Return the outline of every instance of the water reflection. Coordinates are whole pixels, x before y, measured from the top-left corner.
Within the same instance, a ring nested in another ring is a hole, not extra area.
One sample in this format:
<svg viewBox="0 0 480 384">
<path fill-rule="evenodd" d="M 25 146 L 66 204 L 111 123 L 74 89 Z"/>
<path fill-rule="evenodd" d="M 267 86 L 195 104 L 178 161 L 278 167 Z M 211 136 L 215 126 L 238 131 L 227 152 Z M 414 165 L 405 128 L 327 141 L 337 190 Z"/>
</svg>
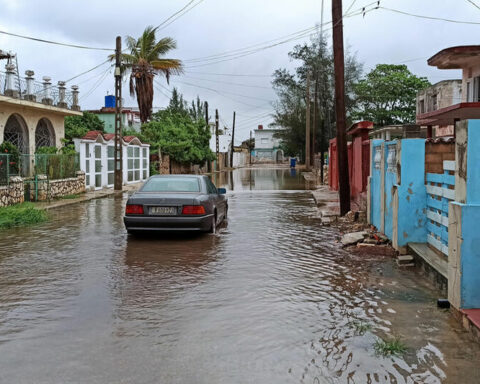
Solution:
<svg viewBox="0 0 480 384">
<path fill-rule="evenodd" d="M 391 258 L 347 253 L 334 240 L 338 234 L 333 229 L 319 226 L 316 210 L 308 193 L 302 175 L 287 169 L 245 169 L 213 176 L 216 185 L 229 188 L 229 223 L 215 235 L 128 237 L 121 221 L 126 198 L 99 200 L 55 211 L 50 222 L 36 228 L 0 232 L 0 382 L 13 383 L 110 383 L 473 383 L 480 382 L 480 347 L 474 343 L 447 311 L 437 309 L 435 303 L 438 293 L 426 280 L 409 271 L 398 270 Z M 373 347 L 376 339 L 399 336 L 408 347 L 404 357 L 386 358 L 376 356 Z M 359 332 L 359 324 L 369 325 L 364 332 Z"/>
</svg>

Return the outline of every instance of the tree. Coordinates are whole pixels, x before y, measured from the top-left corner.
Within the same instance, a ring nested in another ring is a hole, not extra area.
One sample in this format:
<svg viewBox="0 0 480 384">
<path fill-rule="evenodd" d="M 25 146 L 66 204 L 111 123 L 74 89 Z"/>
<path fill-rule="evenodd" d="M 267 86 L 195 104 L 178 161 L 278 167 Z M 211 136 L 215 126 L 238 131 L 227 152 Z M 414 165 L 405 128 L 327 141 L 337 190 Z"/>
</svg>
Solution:
<svg viewBox="0 0 480 384">
<path fill-rule="evenodd" d="M 140 140 L 150 144 L 155 148 L 159 148 L 164 153 L 170 155 L 172 159 L 182 163 L 202 164 L 208 160 L 214 160 L 215 156 L 210 149 L 209 144 L 211 134 L 204 118 L 204 103 L 197 97 L 196 101 L 192 101 L 192 107 L 189 108 L 182 95 L 174 88 L 169 105 L 166 109 L 153 114 L 151 121 L 142 125 L 141 132 L 139 136 Z"/>
<path fill-rule="evenodd" d="M 83 116 L 71 116 L 65 117 L 65 143 L 73 143 L 73 138 L 80 138 L 84 136 L 87 132 L 92 131 L 97 131 L 104 132 L 104 122 L 96 115 L 92 113 L 88 112 L 83 112 Z"/>
<path fill-rule="evenodd" d="M 170 37 L 163 38 L 157 41 L 156 34 L 158 28 L 148 26 L 140 37 L 136 39 L 130 36 L 126 36 L 125 43 L 130 53 L 121 53 L 121 59 L 123 68 L 130 73 L 130 93 L 132 97 L 136 96 L 140 112 L 140 118 L 143 123 L 147 122 L 152 116 L 152 108 L 154 91 L 153 86 L 154 77 L 159 74 L 165 75 L 168 84 L 171 74 L 182 74 L 182 64 L 180 60 L 167 58 L 162 57 L 170 51 L 176 48 L 176 41 Z M 115 60 L 115 55 L 111 55 L 110 60 Z"/>
<path fill-rule="evenodd" d="M 208 160 L 213 160 L 214 156 L 209 147 L 210 132 L 204 120 L 193 121 L 189 116 L 181 113 L 172 111 L 167 109 L 154 114 L 152 120 L 142 126 L 142 136 L 152 145 L 160 148 L 161 152 L 170 155 L 172 159 L 182 163 L 202 164 Z"/>
<path fill-rule="evenodd" d="M 306 95 L 306 79 L 308 71 L 312 74 L 313 84 L 317 83 L 317 94 L 315 94 L 313 86 L 310 92 L 312 96 L 312 107 L 314 98 L 318 97 L 318 117 L 316 121 L 316 126 L 312 128 L 317 138 L 314 152 L 325 151 L 329 139 L 335 135 L 334 122 L 335 113 L 334 96 L 334 78 L 332 49 L 328 46 L 326 37 L 317 36 L 308 44 L 297 45 L 289 54 L 290 58 L 300 62 L 293 73 L 283 69 L 275 71 L 272 83 L 278 99 L 274 104 L 275 109 L 273 126 L 285 128 L 274 136 L 282 139 L 282 148 L 286 155 L 295 156 L 299 154 L 303 161 L 305 157 Z M 345 79 L 347 118 L 348 120 L 355 102 L 353 84 L 359 80 L 363 68 L 355 56 L 347 53 L 345 64 Z M 310 108 L 313 114 L 315 108 Z"/>
<path fill-rule="evenodd" d="M 369 120 L 374 122 L 376 126 L 382 127 L 387 125 L 398 124 L 411 123 L 415 121 L 416 109 L 416 96 L 417 92 L 429 86 L 430 82 L 424 77 L 418 77 L 410 72 L 406 65 L 378 64 L 364 79 L 355 84 L 354 89 L 357 101 L 357 107 L 352 116 L 358 120 Z"/>
</svg>

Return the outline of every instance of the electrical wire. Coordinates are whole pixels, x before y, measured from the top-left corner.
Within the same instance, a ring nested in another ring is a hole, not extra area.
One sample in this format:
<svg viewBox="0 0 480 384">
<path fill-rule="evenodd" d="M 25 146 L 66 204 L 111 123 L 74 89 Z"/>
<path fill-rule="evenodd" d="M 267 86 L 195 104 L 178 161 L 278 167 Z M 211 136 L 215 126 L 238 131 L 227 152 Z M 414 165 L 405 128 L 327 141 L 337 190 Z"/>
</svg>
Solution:
<svg viewBox="0 0 480 384">
<path fill-rule="evenodd" d="M 396 13 L 413 17 L 418 18 L 447 22 L 461 24 L 480 25 L 480 22 L 466 21 L 456 20 L 444 18 L 428 16 L 415 14 L 395 9 L 394 9 L 381 6 L 378 8 L 381 9 Z"/>
<path fill-rule="evenodd" d="M 194 68 L 218 63 L 235 59 L 256 53 L 280 45 L 312 35 L 318 30 L 318 25 L 299 31 L 271 40 L 234 50 L 204 57 L 182 60 L 186 63 L 200 63 L 206 61 L 207 63 L 196 65 L 188 65 L 184 68 Z M 378 0 L 366 5 L 350 14 L 344 14 L 345 18 L 367 13 L 378 8 Z M 323 23 L 324 26 L 332 23 L 330 20 L 329 22 Z M 371 9 L 366 8 L 375 5 L 375 7 Z M 269 44 L 266 46 L 263 44 Z"/>
<path fill-rule="evenodd" d="M 221 81 L 220 80 L 204 79 L 200 78 L 185 76 L 182 77 L 185 78 L 195 80 L 205 81 L 223 84 L 232 85 L 241 87 L 254 88 L 264 89 L 268 89 L 272 90 L 272 87 L 261 86 L 255 85 L 251 85 L 236 83 Z"/>
<path fill-rule="evenodd" d="M 480 10 L 480 6 L 477 4 L 472 0 L 465 0 L 468 1 L 470 3 L 478 9 Z"/>
<path fill-rule="evenodd" d="M 108 68 L 92 87 L 85 93 L 81 95 L 80 100 L 83 100 L 90 96 L 103 82 L 107 76 L 110 72 L 110 68 Z"/>
<path fill-rule="evenodd" d="M 204 72 L 188 71 L 185 72 L 188 74 L 197 74 L 206 75 L 219 76 L 238 77 L 271 77 L 271 75 L 250 74 L 232 74 Z"/>
<path fill-rule="evenodd" d="M 67 43 L 57 42 L 49 40 L 37 38 L 29 36 L 3 31 L 0 30 L 0 34 L 2 34 L 14 37 L 26 39 L 35 41 L 45 43 L 62 46 L 76 48 L 80 49 L 95 50 L 109 51 L 113 51 L 116 50 L 111 48 L 93 47 L 79 45 Z"/>
<path fill-rule="evenodd" d="M 191 0 L 182 8 L 181 9 L 170 16 L 156 27 L 157 29 L 161 27 L 177 15 L 183 11 L 195 1 L 196 0 Z"/>
<path fill-rule="evenodd" d="M 246 98 L 251 99 L 265 101 L 271 102 L 271 100 L 266 99 L 257 97 L 240 94 L 234 92 L 222 91 L 224 93 L 232 95 Z M 191 86 L 200 88 L 205 89 L 219 93 L 218 92 L 218 91 L 214 89 L 207 87 L 201 86 L 199 85 L 186 82 L 181 82 L 183 81 L 175 80 L 180 83 Z"/>
<path fill-rule="evenodd" d="M 170 20 L 173 16 L 178 15 L 169 22 L 165 24 L 168 20 L 168 19 L 161 24 L 159 25 L 158 30 L 162 30 L 166 28 L 171 24 L 187 13 L 189 12 L 205 0 L 201 0 L 195 4 L 188 8 L 195 0 L 192 0 L 184 7 L 179 11 L 169 18 Z"/>
</svg>

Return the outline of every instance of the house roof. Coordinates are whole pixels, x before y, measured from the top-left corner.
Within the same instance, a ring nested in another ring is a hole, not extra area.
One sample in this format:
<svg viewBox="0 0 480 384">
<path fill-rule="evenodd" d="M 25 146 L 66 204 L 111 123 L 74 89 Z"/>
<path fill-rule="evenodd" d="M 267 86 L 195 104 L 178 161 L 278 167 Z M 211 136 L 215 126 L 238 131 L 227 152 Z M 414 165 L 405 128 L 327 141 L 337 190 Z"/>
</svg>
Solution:
<svg viewBox="0 0 480 384">
<path fill-rule="evenodd" d="M 472 66 L 473 65 L 480 65 L 480 45 L 469 45 L 465 46 L 457 46 L 444 49 L 428 59 L 428 65 L 435 66 L 439 69 L 460 69 Z"/>
<path fill-rule="evenodd" d="M 98 131 L 94 130 L 96 131 L 91 131 L 87 132 L 87 134 L 82 137 L 82 140 L 97 141 L 97 140 L 110 141 L 114 140 L 115 136 L 115 134 L 109 133 L 105 133 Z M 122 138 L 124 143 L 129 144 L 133 142 L 135 142 L 139 144 L 140 145 L 149 145 L 143 143 L 135 136 L 125 136 Z"/>
<path fill-rule="evenodd" d="M 433 111 L 417 115 L 417 124 L 424 126 L 445 125 L 450 125 L 454 124 L 455 120 L 478 119 L 480 118 L 480 102 L 463 102 Z"/>
<path fill-rule="evenodd" d="M 364 130 L 368 131 L 373 129 L 374 125 L 374 123 L 370 121 L 362 121 L 352 124 L 348 129 L 346 134 L 353 135 L 360 132 L 360 131 Z"/>
</svg>

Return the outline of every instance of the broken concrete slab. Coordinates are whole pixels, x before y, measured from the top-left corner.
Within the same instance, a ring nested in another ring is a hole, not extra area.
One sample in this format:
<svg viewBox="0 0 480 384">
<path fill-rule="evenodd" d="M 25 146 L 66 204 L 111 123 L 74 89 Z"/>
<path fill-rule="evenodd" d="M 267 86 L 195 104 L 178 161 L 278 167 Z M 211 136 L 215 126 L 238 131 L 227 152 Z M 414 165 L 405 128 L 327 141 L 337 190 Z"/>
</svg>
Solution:
<svg viewBox="0 0 480 384">
<path fill-rule="evenodd" d="M 341 240 L 342 245 L 345 246 L 353 245 L 358 243 L 359 242 L 364 240 L 365 236 L 369 234 L 365 231 L 359 231 L 361 232 L 356 232 L 348 233 L 343 236 Z"/>
</svg>

